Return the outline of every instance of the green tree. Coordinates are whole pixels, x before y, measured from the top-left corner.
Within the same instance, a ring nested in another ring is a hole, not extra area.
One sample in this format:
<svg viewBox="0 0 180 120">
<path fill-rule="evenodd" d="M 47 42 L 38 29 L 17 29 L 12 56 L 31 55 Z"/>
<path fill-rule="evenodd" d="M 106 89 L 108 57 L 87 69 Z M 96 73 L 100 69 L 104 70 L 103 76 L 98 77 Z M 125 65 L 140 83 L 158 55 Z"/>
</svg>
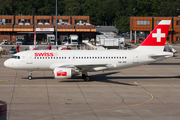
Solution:
<svg viewBox="0 0 180 120">
<path fill-rule="evenodd" d="M 84 15 L 90 16 L 90 20 L 92 24 L 99 25 L 103 24 L 102 23 L 102 11 L 101 6 L 103 6 L 99 3 L 101 3 L 100 0 L 90 0 L 86 2 L 84 6 Z"/>
<path fill-rule="evenodd" d="M 160 9 L 160 6 L 159 5 L 161 1 L 159 0 L 142 0 L 144 1 L 140 0 L 137 0 L 136 7 L 135 6 L 136 12 L 136 16 L 157 16 Z"/>
</svg>

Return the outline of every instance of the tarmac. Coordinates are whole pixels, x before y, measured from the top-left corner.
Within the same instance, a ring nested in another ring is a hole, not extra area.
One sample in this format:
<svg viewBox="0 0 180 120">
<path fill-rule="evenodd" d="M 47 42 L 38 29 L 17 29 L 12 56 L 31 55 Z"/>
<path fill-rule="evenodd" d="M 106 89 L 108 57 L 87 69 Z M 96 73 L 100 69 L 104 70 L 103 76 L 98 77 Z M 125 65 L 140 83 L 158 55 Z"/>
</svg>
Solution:
<svg viewBox="0 0 180 120">
<path fill-rule="evenodd" d="M 180 48 L 176 48 L 178 52 L 175 57 L 147 65 L 144 65 L 132 68 L 119 70 L 89 73 L 91 81 L 87 82 L 84 82 L 80 75 L 69 79 L 54 79 L 52 71 L 33 71 L 33 80 L 28 80 L 28 71 L 15 70 L 4 67 L 3 62 L 12 56 L 12 54 L 4 55 L 0 59 L 0 100 L 7 101 L 7 119 L 10 120 L 180 120 Z"/>
</svg>

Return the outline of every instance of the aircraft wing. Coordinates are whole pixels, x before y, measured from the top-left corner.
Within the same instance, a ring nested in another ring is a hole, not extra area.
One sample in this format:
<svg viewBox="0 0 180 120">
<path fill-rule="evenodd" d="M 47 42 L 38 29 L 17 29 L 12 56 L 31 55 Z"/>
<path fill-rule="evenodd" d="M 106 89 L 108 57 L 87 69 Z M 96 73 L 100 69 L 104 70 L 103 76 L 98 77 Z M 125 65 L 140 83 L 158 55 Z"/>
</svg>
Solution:
<svg viewBox="0 0 180 120">
<path fill-rule="evenodd" d="M 84 70 L 97 67 L 105 67 L 109 64 L 93 64 L 95 63 L 91 64 L 67 64 L 55 63 L 51 65 L 50 66 L 51 69 L 56 68 L 76 68 L 80 70 Z"/>
</svg>

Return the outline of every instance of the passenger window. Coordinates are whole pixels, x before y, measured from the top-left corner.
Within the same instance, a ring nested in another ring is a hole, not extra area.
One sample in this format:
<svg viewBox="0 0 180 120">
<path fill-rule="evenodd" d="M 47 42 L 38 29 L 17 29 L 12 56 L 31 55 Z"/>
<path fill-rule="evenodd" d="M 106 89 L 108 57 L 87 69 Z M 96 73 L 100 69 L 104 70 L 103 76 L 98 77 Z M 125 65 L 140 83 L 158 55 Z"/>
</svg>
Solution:
<svg viewBox="0 0 180 120">
<path fill-rule="evenodd" d="M 78 57 L 75 58 L 78 59 Z"/>
<path fill-rule="evenodd" d="M 83 60 L 83 57 L 82 58 Z"/>
<path fill-rule="evenodd" d="M 69 58 L 70 60 L 70 57 Z"/>
<path fill-rule="evenodd" d="M 121 58 L 124 59 L 124 57 Z"/>
<path fill-rule="evenodd" d="M 39 57 L 36 58 L 39 59 Z"/>
<path fill-rule="evenodd" d="M 91 58 L 94 59 L 94 57 Z"/>
<path fill-rule="evenodd" d="M 75 57 L 72 58 L 75 59 Z"/>
<path fill-rule="evenodd" d="M 63 60 L 63 57 L 62 58 Z"/>
<path fill-rule="evenodd" d="M 86 57 L 83 58 L 86 59 Z"/>
<path fill-rule="evenodd" d="M 33 58 L 36 59 L 36 57 Z"/>
<path fill-rule="evenodd" d="M 120 57 L 119 57 L 120 59 L 122 58 Z"/>
<path fill-rule="evenodd" d="M 58 57 L 55 58 L 58 59 Z"/>
<path fill-rule="evenodd" d="M 47 59 L 47 57 L 44 58 Z"/>
<path fill-rule="evenodd" d="M 50 59 L 50 57 L 47 58 Z"/>
<path fill-rule="evenodd" d="M 125 58 L 126 60 L 126 57 Z"/>
<path fill-rule="evenodd" d="M 65 58 L 66 60 L 66 57 Z"/>
<path fill-rule="evenodd" d="M 113 59 L 113 57 L 110 58 Z"/>
</svg>

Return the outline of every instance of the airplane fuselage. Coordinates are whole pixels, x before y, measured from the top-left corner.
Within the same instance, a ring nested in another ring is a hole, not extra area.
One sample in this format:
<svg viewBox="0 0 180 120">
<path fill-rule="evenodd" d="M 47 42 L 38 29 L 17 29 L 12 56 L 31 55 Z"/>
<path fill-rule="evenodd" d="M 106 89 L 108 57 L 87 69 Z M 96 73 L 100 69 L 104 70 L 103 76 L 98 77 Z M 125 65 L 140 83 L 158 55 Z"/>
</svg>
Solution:
<svg viewBox="0 0 180 120">
<path fill-rule="evenodd" d="M 142 52 L 144 51 L 126 50 L 101 50 L 103 51 L 95 50 L 67 50 L 63 51 L 53 50 L 49 51 L 45 50 L 37 50 L 33 51 L 26 51 L 19 53 L 18 53 L 14 56 L 18 56 L 17 59 L 9 59 L 7 62 L 9 67 L 16 69 L 27 70 L 32 70 L 30 71 L 37 70 L 51 70 L 55 67 L 65 65 L 72 65 L 70 64 L 77 65 L 89 65 L 89 66 L 93 65 L 97 65 L 99 67 L 96 67 L 87 70 L 90 71 L 97 71 L 101 70 L 120 69 L 127 68 L 137 66 L 155 61 L 157 61 L 157 60 L 149 57 L 147 51 Z M 166 57 L 162 57 L 160 60 L 165 58 Z M 9 62 L 12 61 L 14 62 Z"/>
</svg>

